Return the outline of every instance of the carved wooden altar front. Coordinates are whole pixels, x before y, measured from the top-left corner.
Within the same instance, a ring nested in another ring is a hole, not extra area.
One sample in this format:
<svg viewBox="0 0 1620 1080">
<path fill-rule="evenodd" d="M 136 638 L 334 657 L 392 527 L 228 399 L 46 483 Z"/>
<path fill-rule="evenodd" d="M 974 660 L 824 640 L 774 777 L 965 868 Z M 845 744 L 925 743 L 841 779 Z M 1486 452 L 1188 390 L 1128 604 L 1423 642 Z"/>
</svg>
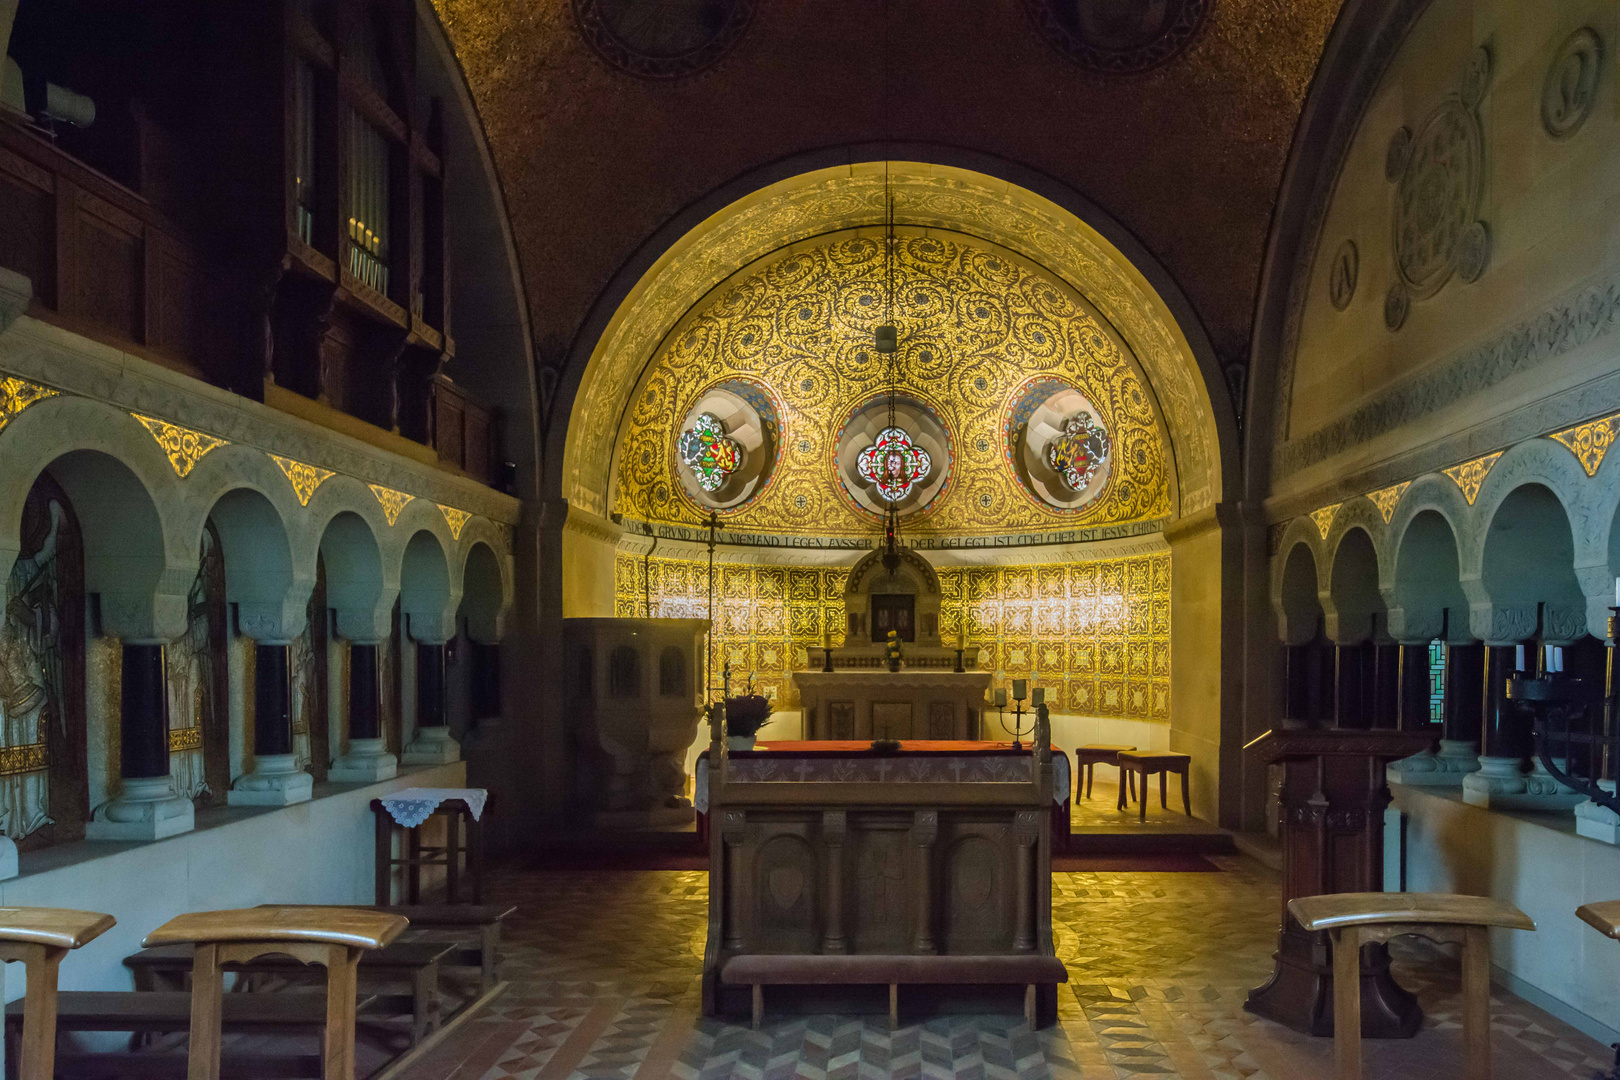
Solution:
<svg viewBox="0 0 1620 1080">
<path fill-rule="evenodd" d="M 715 730 L 710 750 L 710 907 L 703 987 L 705 1013 L 746 1011 L 745 991 L 719 984 L 719 969 L 732 957 L 745 954 L 1053 955 L 1050 888 L 1052 763 L 1049 751 L 993 744 L 881 754 L 853 747 L 729 753 Z M 1037 989 L 1037 1013 L 1048 1023 L 1056 1014 L 1055 984 Z M 1049 738 L 1039 732 L 1033 744 L 1049 748 Z"/>
</svg>

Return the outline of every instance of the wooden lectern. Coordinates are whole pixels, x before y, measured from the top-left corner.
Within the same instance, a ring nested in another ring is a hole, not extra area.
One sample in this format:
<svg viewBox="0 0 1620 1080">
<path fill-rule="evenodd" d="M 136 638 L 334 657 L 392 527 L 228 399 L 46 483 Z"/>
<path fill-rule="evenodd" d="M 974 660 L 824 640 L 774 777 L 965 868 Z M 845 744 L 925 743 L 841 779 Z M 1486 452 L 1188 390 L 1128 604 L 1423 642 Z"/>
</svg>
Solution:
<svg viewBox="0 0 1620 1080">
<path fill-rule="evenodd" d="M 1384 730 L 1302 729 L 1268 731 L 1244 748 L 1265 764 L 1280 763 L 1285 771 L 1281 800 L 1283 864 L 1281 924 L 1273 974 L 1265 984 L 1249 992 L 1244 1009 L 1303 1033 L 1320 1036 L 1333 1035 L 1333 962 L 1327 933 L 1305 931 L 1287 911 L 1292 899 L 1326 894 L 1383 892 L 1383 811 L 1391 800 L 1385 779 L 1385 764 L 1429 748 L 1430 733 Z M 1369 944 L 1361 952 L 1361 1000 L 1362 1036 L 1372 1038 L 1412 1037 L 1423 1016 L 1414 996 L 1399 986 L 1390 975 L 1387 944 Z"/>
</svg>

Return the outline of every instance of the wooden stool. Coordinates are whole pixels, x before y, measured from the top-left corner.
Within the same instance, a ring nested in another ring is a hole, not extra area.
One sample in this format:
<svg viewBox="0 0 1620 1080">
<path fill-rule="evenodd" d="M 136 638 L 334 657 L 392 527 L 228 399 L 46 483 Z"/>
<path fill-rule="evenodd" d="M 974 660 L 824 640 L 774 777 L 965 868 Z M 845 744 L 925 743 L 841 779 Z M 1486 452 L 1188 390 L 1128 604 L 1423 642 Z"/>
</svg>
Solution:
<svg viewBox="0 0 1620 1080">
<path fill-rule="evenodd" d="M 70 909 L 48 908 L 0 908 L 0 961 L 24 963 L 26 978 L 23 1029 L 17 1074 L 20 1080 L 52 1080 L 55 1068 L 58 968 L 68 951 L 79 948 L 114 926 L 116 921 L 112 915 Z M 3 990 L 3 968 L 0 968 L 0 990 Z M 0 1068 L 5 1063 L 0 1050 Z"/>
<path fill-rule="evenodd" d="M 1128 773 L 1140 775 L 1139 820 L 1145 820 L 1148 794 L 1147 779 L 1156 772 L 1159 776 L 1159 789 L 1162 809 L 1167 809 L 1167 775 L 1172 772 L 1180 775 L 1184 812 L 1190 817 L 1189 777 L 1190 755 L 1164 751 L 1148 751 L 1121 750 L 1116 757 L 1123 777 Z M 1126 787 L 1122 783 L 1116 809 L 1126 809 L 1125 796 Z"/>
<path fill-rule="evenodd" d="M 223 971 L 227 965 L 248 963 L 264 955 L 279 954 L 327 968 L 323 1055 L 325 1080 L 354 1080 L 358 960 L 364 951 L 380 948 L 399 936 L 409 923 L 403 917 L 357 908 L 325 907 L 273 907 L 190 913 L 177 917 L 147 935 L 142 944 L 147 948 L 176 944 L 193 944 L 188 1080 L 218 1080 L 220 1073 Z"/>
<path fill-rule="evenodd" d="M 375 818 L 375 905 L 385 907 L 392 903 L 391 870 L 397 865 L 405 868 L 403 904 L 420 903 L 421 867 L 441 865 L 446 869 L 446 900 L 450 903 L 467 902 L 483 904 L 483 878 L 484 844 L 482 823 L 473 816 L 470 806 L 463 799 L 445 799 L 429 816 L 428 820 L 438 817 L 446 818 L 446 843 L 442 846 L 426 846 L 421 843 L 420 829 L 427 821 L 413 827 L 398 826 L 379 798 L 369 803 Z M 394 828 L 403 828 L 406 835 L 404 856 L 396 859 L 392 853 L 392 836 Z M 470 898 L 462 898 L 463 853 L 465 857 L 465 873 L 470 885 Z"/>
<path fill-rule="evenodd" d="M 1119 767 L 1118 752 L 1135 750 L 1135 745 L 1089 744 L 1078 747 L 1076 751 L 1076 768 L 1082 772 L 1084 780 L 1083 789 L 1077 779 L 1077 791 L 1082 791 L 1085 798 L 1090 798 L 1093 784 L 1094 765 L 1100 763 Z M 1127 783 L 1128 775 L 1122 769 L 1118 780 L 1122 789 Z M 1134 774 L 1128 774 L 1131 785 L 1131 798 L 1135 799 L 1134 784 Z"/>
<path fill-rule="evenodd" d="M 1489 898 L 1448 894 L 1402 893 L 1341 893 L 1292 899 L 1287 910 L 1307 932 L 1329 931 L 1333 946 L 1334 1031 L 1337 1080 L 1359 1080 L 1362 1076 L 1361 1033 L 1361 945 L 1410 934 L 1438 942 L 1463 943 L 1462 977 L 1465 1080 L 1488 1080 L 1490 1073 L 1489 989 L 1490 985 L 1489 927 L 1535 930 L 1535 923 L 1515 906 Z"/>
</svg>

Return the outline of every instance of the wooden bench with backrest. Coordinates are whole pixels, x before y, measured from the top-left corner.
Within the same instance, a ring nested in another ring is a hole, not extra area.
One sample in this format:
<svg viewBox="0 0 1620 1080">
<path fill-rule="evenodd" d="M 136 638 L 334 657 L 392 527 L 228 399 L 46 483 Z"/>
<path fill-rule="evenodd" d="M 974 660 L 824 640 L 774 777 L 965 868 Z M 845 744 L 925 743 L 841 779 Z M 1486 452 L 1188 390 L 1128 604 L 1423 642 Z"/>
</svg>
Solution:
<svg viewBox="0 0 1620 1080">
<path fill-rule="evenodd" d="M 1464 1075 L 1468 1080 L 1489 1080 L 1491 1069 L 1489 1005 L 1490 979 L 1489 929 L 1493 927 L 1535 931 L 1535 922 L 1513 905 L 1491 898 L 1450 894 L 1364 892 L 1329 894 L 1290 900 L 1286 910 L 1307 932 L 1329 932 L 1333 951 L 1334 1035 L 1337 1080 L 1362 1080 L 1361 945 L 1387 942 L 1394 937 L 1413 934 L 1436 942 L 1461 942 Z"/>
<path fill-rule="evenodd" d="M 486 992 L 499 982 L 499 953 L 503 921 L 517 911 L 516 906 L 497 904 L 416 904 L 412 905 L 355 905 L 360 910 L 369 910 L 404 916 L 410 923 L 409 937 L 416 939 L 443 937 L 461 942 L 459 951 L 441 961 L 440 969 L 461 966 L 480 970 L 481 988 Z"/>
<path fill-rule="evenodd" d="M 17 1056 L 19 1080 L 50 1080 L 54 1076 L 58 1003 L 58 968 L 67 953 L 97 938 L 117 923 L 112 915 L 73 909 L 0 907 L 0 960 L 24 963 L 26 980 L 25 997 L 14 1003 L 21 1035 Z M 0 989 L 3 989 L 3 970 L 0 966 Z"/>
<path fill-rule="evenodd" d="M 221 1032 L 318 1030 L 323 1038 L 319 1074 L 326 1080 L 355 1080 L 355 1031 L 359 956 L 393 942 L 409 924 L 402 916 L 362 909 L 331 907 L 265 907 L 183 914 L 148 934 L 143 943 L 146 948 L 181 945 L 192 947 L 191 993 L 138 992 L 72 992 L 58 995 L 58 1029 L 115 1032 L 189 1032 L 188 1080 L 218 1080 L 222 1075 Z M 230 965 L 247 964 L 267 955 L 287 956 L 326 969 L 325 993 L 223 994 L 223 975 Z M 265 1076 L 309 1075 L 296 1061 L 281 1061 L 244 1075 Z M 130 1074 L 162 1067 L 157 1054 L 125 1054 Z M 91 1075 L 84 1068 L 73 1075 Z"/>
<path fill-rule="evenodd" d="M 1036 1026 L 1036 986 L 1068 982 L 1068 971 L 1057 957 L 1038 955 L 906 955 L 900 954 L 830 955 L 749 954 L 731 957 L 720 967 L 721 984 L 752 987 L 752 1026 L 759 1029 L 763 1016 L 763 987 L 770 985 L 889 985 L 890 1026 L 898 1027 L 899 985 L 1021 985 L 1025 987 L 1024 1002 L 1026 1020 L 1032 1029 Z"/>
<path fill-rule="evenodd" d="M 362 955 L 357 969 L 360 986 L 366 992 L 360 1014 L 411 1017 L 411 1046 L 415 1046 L 441 1025 L 439 981 L 440 963 L 450 963 L 460 947 L 456 942 L 396 941 Z M 166 945 L 142 950 L 125 958 L 124 963 L 132 972 L 137 991 L 187 990 L 193 964 L 192 949 L 184 945 Z M 225 970 L 240 975 L 271 976 L 299 983 L 320 975 L 320 970 L 289 956 L 268 955 L 249 962 L 228 964 Z M 404 995 L 384 992 L 388 985 L 409 984 L 412 992 Z"/>
</svg>

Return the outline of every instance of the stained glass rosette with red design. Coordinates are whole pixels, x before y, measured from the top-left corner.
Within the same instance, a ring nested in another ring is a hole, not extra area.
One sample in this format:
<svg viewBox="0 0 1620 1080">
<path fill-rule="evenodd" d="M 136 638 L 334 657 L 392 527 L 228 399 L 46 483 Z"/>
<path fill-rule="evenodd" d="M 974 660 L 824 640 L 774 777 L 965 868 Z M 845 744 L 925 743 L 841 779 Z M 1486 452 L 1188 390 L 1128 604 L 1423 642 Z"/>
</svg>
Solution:
<svg viewBox="0 0 1620 1080">
<path fill-rule="evenodd" d="M 862 478 L 875 486 L 884 499 L 890 502 L 897 502 L 905 498 L 917 484 L 928 476 L 931 468 L 931 459 L 927 452 L 915 445 L 906 431 L 898 426 L 881 430 L 873 444 L 862 450 L 857 459 L 857 471 Z"/>
<path fill-rule="evenodd" d="M 1110 448 L 1107 432 L 1090 414 L 1082 412 L 1067 419 L 1062 432 L 1047 445 L 1045 452 L 1046 462 L 1072 491 L 1081 492 L 1090 484 L 1107 459 Z"/>
<path fill-rule="evenodd" d="M 741 465 L 742 451 L 738 443 L 727 436 L 721 421 L 710 413 L 702 413 L 694 420 L 693 426 L 682 433 L 676 445 L 683 463 L 691 469 L 700 487 L 706 492 L 717 491 Z"/>
</svg>

